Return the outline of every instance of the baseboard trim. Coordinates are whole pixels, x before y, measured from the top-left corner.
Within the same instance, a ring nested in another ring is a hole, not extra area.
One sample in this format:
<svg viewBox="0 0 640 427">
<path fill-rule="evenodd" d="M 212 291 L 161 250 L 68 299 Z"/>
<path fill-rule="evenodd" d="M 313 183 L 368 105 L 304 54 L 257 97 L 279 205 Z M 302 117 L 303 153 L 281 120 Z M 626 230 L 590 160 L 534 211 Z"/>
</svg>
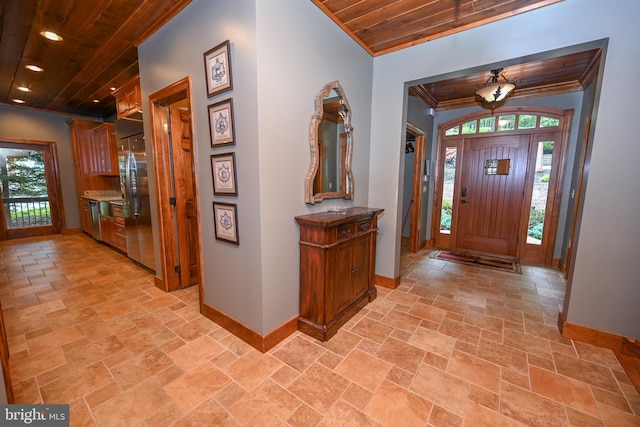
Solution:
<svg viewBox="0 0 640 427">
<path fill-rule="evenodd" d="M 563 313 L 559 313 L 558 326 L 562 336 L 568 338 L 587 343 L 612 350 L 616 352 L 621 352 L 624 337 L 620 335 L 615 334 L 572 323 L 566 321 Z"/>
<path fill-rule="evenodd" d="M 392 278 L 384 277 L 386 276 L 375 275 L 375 285 L 386 288 L 391 289 L 395 289 L 399 286 L 400 282 L 400 276 L 394 279 Z"/>
<path fill-rule="evenodd" d="M 624 337 L 623 340 L 621 353 L 626 355 L 635 357 L 640 359 L 640 343 L 636 340 Z"/>
<path fill-rule="evenodd" d="M 567 322 L 563 314 L 559 312 L 558 322 L 558 326 L 562 336 L 568 338 L 587 343 L 600 347 L 611 349 L 614 353 L 620 364 L 638 392 L 640 393 L 640 344 L 636 340 L 615 334 Z"/>
<path fill-rule="evenodd" d="M 158 289 L 165 291 L 163 292 L 168 292 L 168 290 L 163 279 L 157 276 L 154 276 L 154 284 L 156 288 L 160 288 Z"/>
<path fill-rule="evenodd" d="M 261 335 L 250 328 L 211 306 L 204 303 L 202 305 L 202 314 L 206 317 L 218 324 L 259 351 L 263 353 L 274 347 L 290 335 L 297 331 L 297 323 L 298 315 L 283 324 L 271 332 L 264 336 Z"/>
<path fill-rule="evenodd" d="M 62 236 L 63 235 L 68 235 L 79 234 L 83 232 L 81 228 L 66 228 L 61 231 Z"/>
</svg>

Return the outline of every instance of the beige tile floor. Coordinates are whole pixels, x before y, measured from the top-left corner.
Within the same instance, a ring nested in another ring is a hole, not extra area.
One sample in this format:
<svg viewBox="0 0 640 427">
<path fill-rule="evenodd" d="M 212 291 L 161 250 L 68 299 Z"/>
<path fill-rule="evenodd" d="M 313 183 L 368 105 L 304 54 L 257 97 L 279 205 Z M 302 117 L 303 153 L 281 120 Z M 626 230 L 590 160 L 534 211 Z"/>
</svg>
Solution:
<svg viewBox="0 0 640 427">
<path fill-rule="evenodd" d="M 380 287 L 378 298 L 350 320 L 334 338 L 324 344 L 298 332 L 263 355 L 199 314 L 196 287 L 168 294 L 155 289 L 152 276 L 122 256 L 82 235 L 8 242 L 0 244 L 0 294 L 11 354 L 10 366 L 16 400 L 23 403 L 70 403 L 72 425 L 129 426 L 382 426 L 640 426 L 640 398 L 612 352 L 560 337 L 555 323 L 564 293 L 564 282 L 556 271 L 525 266 L 523 276 L 429 259 L 426 253 L 402 256 L 402 285 L 393 291 Z"/>
</svg>

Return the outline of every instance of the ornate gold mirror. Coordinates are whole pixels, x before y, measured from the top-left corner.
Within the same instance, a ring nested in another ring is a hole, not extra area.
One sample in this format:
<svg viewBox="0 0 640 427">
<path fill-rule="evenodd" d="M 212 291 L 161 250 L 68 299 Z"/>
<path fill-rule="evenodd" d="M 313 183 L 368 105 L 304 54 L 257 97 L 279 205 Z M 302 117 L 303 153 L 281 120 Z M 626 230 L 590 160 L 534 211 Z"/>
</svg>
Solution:
<svg viewBox="0 0 640 427">
<path fill-rule="evenodd" d="M 353 199 L 353 176 L 351 168 L 353 136 L 353 130 L 351 126 L 351 110 L 343 89 L 337 80 L 326 85 L 318 94 L 315 99 L 315 112 L 312 118 L 310 129 L 310 140 L 311 160 L 310 167 L 305 180 L 305 203 L 313 204 L 328 199 L 336 198 Z"/>
</svg>

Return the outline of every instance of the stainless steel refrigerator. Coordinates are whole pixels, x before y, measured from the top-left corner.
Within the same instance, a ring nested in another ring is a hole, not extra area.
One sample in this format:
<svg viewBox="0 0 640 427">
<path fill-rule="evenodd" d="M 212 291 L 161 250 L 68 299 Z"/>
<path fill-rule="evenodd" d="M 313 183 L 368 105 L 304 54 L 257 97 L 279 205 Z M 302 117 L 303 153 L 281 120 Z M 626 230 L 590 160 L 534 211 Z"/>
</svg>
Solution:
<svg viewBox="0 0 640 427">
<path fill-rule="evenodd" d="M 120 171 L 120 178 L 123 197 L 123 210 L 125 218 L 127 250 L 127 255 L 135 261 L 155 271 L 155 261 L 152 234 L 150 205 L 147 166 L 147 160 L 145 148 L 145 140 L 143 132 L 119 138 L 119 151 L 118 156 Z"/>
</svg>

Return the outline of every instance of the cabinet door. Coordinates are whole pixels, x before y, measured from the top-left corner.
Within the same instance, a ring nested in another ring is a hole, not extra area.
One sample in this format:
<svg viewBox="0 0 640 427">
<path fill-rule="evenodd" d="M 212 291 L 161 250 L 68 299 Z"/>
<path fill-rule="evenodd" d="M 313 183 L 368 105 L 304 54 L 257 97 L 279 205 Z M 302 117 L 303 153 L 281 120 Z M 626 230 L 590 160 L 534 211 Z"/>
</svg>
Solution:
<svg viewBox="0 0 640 427">
<path fill-rule="evenodd" d="M 352 302 L 354 297 L 352 278 L 353 274 L 352 269 L 355 244 L 355 240 L 351 239 L 337 245 L 329 251 L 329 259 L 327 260 L 329 271 L 329 275 L 326 292 L 326 321 L 329 322 Z"/>
<path fill-rule="evenodd" d="M 127 101 L 129 109 L 129 114 L 135 112 L 139 110 L 141 105 L 141 101 L 140 88 L 138 84 L 134 84 L 129 90 L 127 90 L 125 94 Z"/>
<path fill-rule="evenodd" d="M 115 231 L 113 221 L 113 219 L 100 216 L 100 223 L 102 238 L 103 242 L 108 243 L 106 244 L 114 245 L 116 240 L 115 235 Z"/>
<path fill-rule="evenodd" d="M 362 236 L 357 237 L 354 242 L 353 269 L 352 268 L 354 299 L 356 299 L 365 293 L 369 289 L 370 277 L 371 235 L 367 234 Z"/>
<path fill-rule="evenodd" d="M 81 224 L 81 229 L 85 232 L 91 235 L 92 233 L 92 227 L 91 212 L 88 200 L 82 199 L 80 204 Z"/>
<path fill-rule="evenodd" d="M 93 155 L 95 167 L 95 173 L 99 175 L 105 175 L 114 176 L 119 174 L 117 158 L 117 145 L 115 134 L 115 127 L 111 124 L 104 124 L 94 129 L 93 134 Z"/>
<path fill-rule="evenodd" d="M 114 93 L 116 100 L 117 115 L 118 119 L 132 115 L 134 113 L 139 112 L 142 104 L 141 101 L 141 95 L 138 76 L 127 83 L 121 88 Z"/>
<path fill-rule="evenodd" d="M 96 174 L 104 174 L 107 167 L 106 161 L 107 163 L 108 159 L 104 155 L 107 145 L 107 140 L 108 136 L 104 128 L 101 127 L 94 130 L 93 135 L 93 147 L 94 151 L 93 154 L 95 159 L 96 169 Z"/>
<path fill-rule="evenodd" d="M 81 168 L 83 175 L 88 176 L 97 174 L 98 167 L 97 166 L 93 138 L 84 138 L 79 141 L 79 148 L 81 160 Z"/>
<path fill-rule="evenodd" d="M 116 99 L 117 113 L 117 117 L 120 118 L 125 117 L 130 109 L 129 104 L 128 97 L 127 99 L 126 94 L 122 94 L 122 95 L 117 97 Z"/>
</svg>

